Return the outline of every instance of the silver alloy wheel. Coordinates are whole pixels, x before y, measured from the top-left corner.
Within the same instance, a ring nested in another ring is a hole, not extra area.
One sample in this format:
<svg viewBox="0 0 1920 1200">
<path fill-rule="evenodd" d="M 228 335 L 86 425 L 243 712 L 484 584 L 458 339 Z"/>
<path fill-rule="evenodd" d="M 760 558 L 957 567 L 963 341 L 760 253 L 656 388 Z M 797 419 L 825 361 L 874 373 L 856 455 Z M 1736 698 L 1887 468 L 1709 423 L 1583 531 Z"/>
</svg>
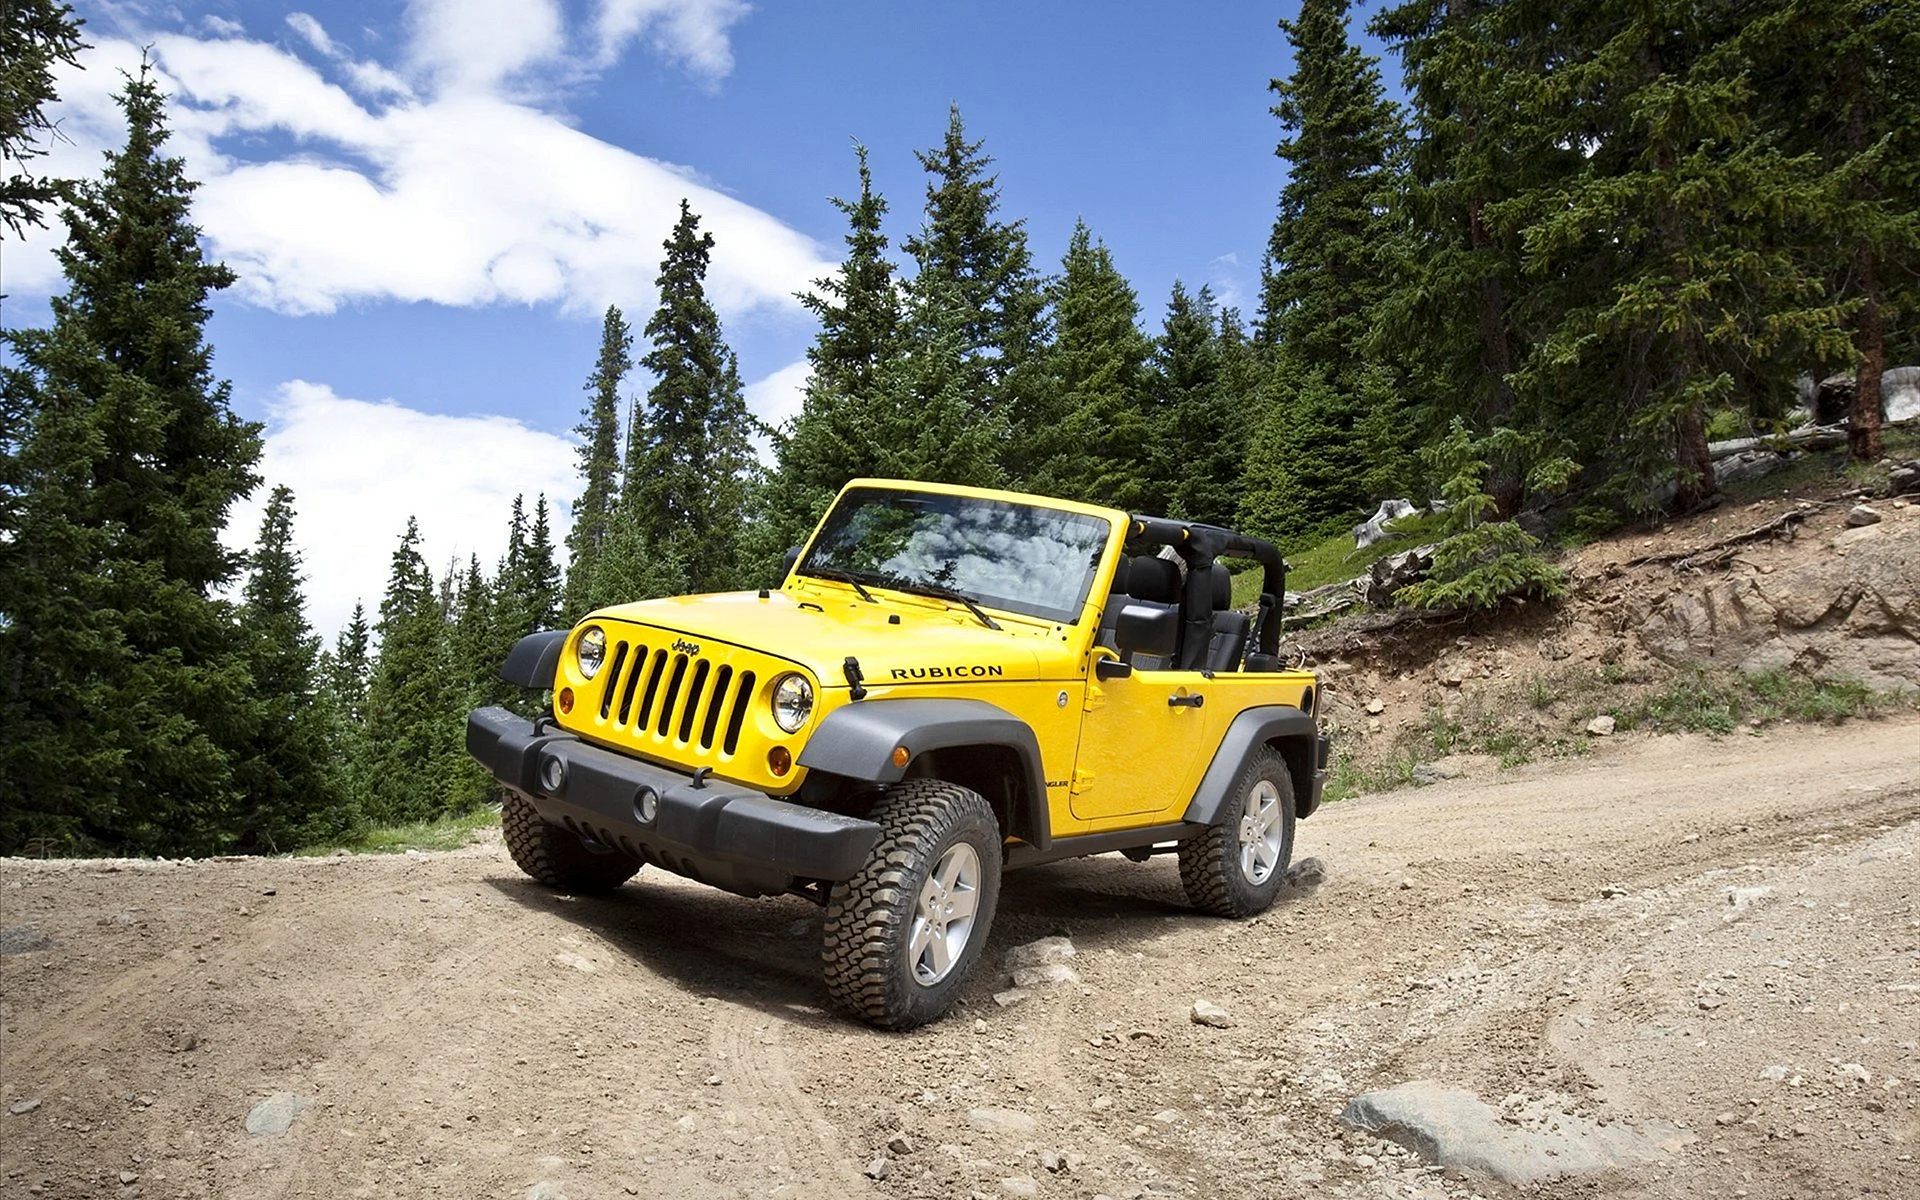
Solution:
<svg viewBox="0 0 1920 1200">
<path fill-rule="evenodd" d="M 962 841 L 949 847 L 929 875 L 920 892 L 910 930 L 909 965 L 912 981 L 922 986 L 933 986 L 947 977 L 965 952 L 975 921 L 981 877 L 981 860 L 972 846 Z"/>
<path fill-rule="evenodd" d="M 1248 794 L 1239 826 L 1240 868 L 1247 881 L 1257 886 L 1265 883 L 1279 866 L 1283 834 L 1283 811 L 1278 789 L 1269 779 L 1259 779 Z"/>
</svg>

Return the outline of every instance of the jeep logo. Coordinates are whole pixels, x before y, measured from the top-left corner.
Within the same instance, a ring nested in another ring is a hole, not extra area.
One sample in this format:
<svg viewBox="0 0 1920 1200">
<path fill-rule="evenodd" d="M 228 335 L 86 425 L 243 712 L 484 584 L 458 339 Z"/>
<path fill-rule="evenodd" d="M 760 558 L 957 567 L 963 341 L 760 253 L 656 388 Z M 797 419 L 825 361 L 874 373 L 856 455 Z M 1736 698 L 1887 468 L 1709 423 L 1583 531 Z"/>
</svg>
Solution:
<svg viewBox="0 0 1920 1200">
<path fill-rule="evenodd" d="M 692 656 L 697 656 L 700 649 L 699 644 L 690 642 L 684 639 L 676 639 L 671 646 L 674 651 Z"/>
</svg>

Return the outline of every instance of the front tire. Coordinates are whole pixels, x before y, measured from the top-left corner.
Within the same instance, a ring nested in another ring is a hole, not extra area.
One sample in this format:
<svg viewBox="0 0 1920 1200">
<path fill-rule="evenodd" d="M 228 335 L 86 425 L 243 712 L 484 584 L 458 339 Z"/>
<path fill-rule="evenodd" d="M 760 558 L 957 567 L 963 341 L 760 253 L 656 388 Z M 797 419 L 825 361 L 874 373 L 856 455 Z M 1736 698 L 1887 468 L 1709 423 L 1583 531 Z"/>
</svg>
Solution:
<svg viewBox="0 0 1920 1200">
<path fill-rule="evenodd" d="M 1210 914 L 1235 918 L 1251 917 L 1270 907 L 1284 883 L 1293 845 L 1295 805 L 1291 776 L 1283 759 L 1266 749 L 1252 757 L 1236 779 L 1214 826 L 1179 845 L 1179 865 L 1183 887 L 1194 906 Z"/>
<path fill-rule="evenodd" d="M 834 1002 L 869 1024 L 888 1029 L 908 1029 L 937 1020 L 951 1008 L 985 945 L 996 907 L 1001 872 L 1002 834 L 990 806 L 978 793 L 941 780 L 915 779 L 891 787 L 873 815 L 883 832 L 858 875 L 831 889 L 823 945 L 824 978 Z"/>
<path fill-rule="evenodd" d="M 545 822 L 531 803 L 517 793 L 508 792 L 502 805 L 503 837 L 512 858 L 529 877 L 557 891 L 578 894 L 595 894 L 613 891 L 638 872 L 642 864 L 622 853 L 592 849 L 574 833 Z"/>
</svg>

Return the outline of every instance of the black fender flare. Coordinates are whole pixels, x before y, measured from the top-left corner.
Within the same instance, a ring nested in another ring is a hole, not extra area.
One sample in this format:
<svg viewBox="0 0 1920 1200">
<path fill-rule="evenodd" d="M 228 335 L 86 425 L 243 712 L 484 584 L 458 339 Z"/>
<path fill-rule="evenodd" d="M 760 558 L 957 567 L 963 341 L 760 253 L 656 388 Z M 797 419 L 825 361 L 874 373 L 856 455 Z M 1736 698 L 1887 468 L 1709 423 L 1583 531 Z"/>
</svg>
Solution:
<svg viewBox="0 0 1920 1200">
<path fill-rule="evenodd" d="M 858 780 L 891 784 L 905 778 L 908 767 L 895 764 L 894 749 L 905 746 L 909 764 L 929 751 L 968 746 L 993 746 L 1011 749 L 1021 767 L 1025 794 L 1021 801 L 1030 843 L 1045 851 L 1051 842 L 1046 785 L 1038 739 L 1027 722 L 997 706 L 977 699 L 874 699 L 848 704 L 827 715 L 809 738 L 797 761 L 802 767 Z"/>
<path fill-rule="evenodd" d="M 568 629 L 537 632 L 520 638 L 511 649 L 499 673 L 504 682 L 531 689 L 546 689 L 553 686 L 562 650 L 569 635 Z"/>
<path fill-rule="evenodd" d="M 1248 760 L 1261 749 L 1270 745 L 1278 749 L 1287 765 L 1294 792 L 1297 818 L 1309 816 L 1320 800 L 1315 778 L 1318 768 L 1318 729 L 1312 716 L 1290 705 L 1272 705 L 1245 709 L 1233 719 L 1183 816 L 1184 821 L 1205 825 L 1214 825 L 1231 786 Z"/>
</svg>

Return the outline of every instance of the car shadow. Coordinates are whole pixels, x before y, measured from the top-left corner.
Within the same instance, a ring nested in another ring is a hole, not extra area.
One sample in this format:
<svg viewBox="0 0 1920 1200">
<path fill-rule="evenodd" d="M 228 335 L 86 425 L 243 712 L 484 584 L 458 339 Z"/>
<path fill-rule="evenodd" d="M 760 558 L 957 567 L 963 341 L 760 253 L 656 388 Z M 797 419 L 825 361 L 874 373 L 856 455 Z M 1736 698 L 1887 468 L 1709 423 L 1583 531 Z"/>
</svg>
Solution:
<svg viewBox="0 0 1920 1200">
<path fill-rule="evenodd" d="M 803 1026 L 839 1024 L 821 979 L 819 953 L 825 909 L 803 898 L 790 896 L 749 899 L 687 882 L 650 866 L 626 885 L 605 896 L 567 896 L 520 877 L 494 877 L 487 881 L 513 902 L 560 918 L 685 991 L 751 1007 L 772 1018 Z M 1069 935 L 1081 953 L 1109 949 L 1127 951 L 1185 927 L 1188 922 L 1219 920 L 1195 911 L 1184 895 L 1172 855 L 1135 863 L 1116 855 L 1105 855 L 1014 871 L 1003 876 L 1001 895 L 988 943 L 955 1011 L 995 1011 L 992 995 L 1010 985 L 1001 963 L 1009 949 L 1042 936 Z M 1304 892 L 1284 888 L 1276 905 L 1295 904 Z"/>
</svg>

